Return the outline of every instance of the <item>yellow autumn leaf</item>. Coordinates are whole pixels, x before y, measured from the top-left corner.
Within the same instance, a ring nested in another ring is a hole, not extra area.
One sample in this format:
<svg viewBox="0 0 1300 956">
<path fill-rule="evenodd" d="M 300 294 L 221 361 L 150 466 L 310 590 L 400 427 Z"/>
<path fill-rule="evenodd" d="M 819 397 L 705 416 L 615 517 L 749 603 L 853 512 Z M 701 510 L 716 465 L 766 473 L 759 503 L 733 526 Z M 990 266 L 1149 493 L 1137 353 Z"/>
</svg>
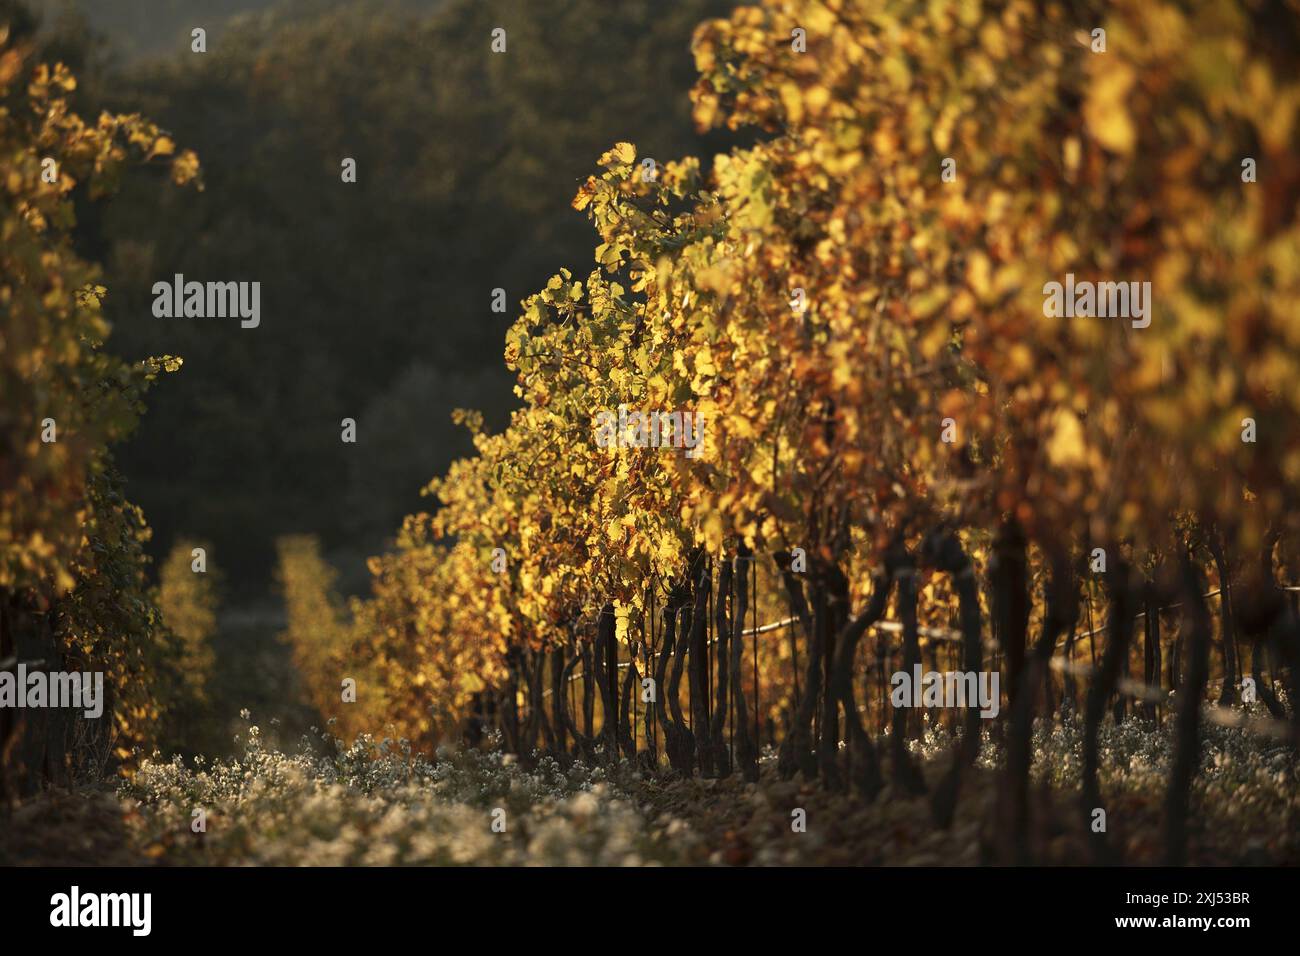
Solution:
<svg viewBox="0 0 1300 956">
<path fill-rule="evenodd" d="M 695 369 L 698 375 L 705 376 L 717 375 L 717 370 L 711 350 L 707 344 L 700 348 L 695 357 Z"/>
<path fill-rule="evenodd" d="M 1067 410 L 1060 410 L 1054 417 L 1051 436 L 1046 447 L 1049 461 L 1055 466 L 1065 468 L 1081 465 L 1085 462 L 1085 444 L 1082 426 L 1076 415 Z"/>
<path fill-rule="evenodd" d="M 1121 155 L 1131 155 L 1136 141 L 1136 130 L 1128 111 L 1126 101 L 1136 77 L 1132 68 L 1122 61 L 1093 70 L 1092 83 L 1083 109 L 1085 122 L 1089 132 L 1103 147 Z"/>
<path fill-rule="evenodd" d="M 635 161 L 636 149 L 630 142 L 617 142 L 613 148 L 606 152 L 600 157 L 599 165 L 606 166 L 616 164 L 630 165 Z"/>
<path fill-rule="evenodd" d="M 799 124 L 803 117 L 803 109 L 802 94 L 798 85 L 792 82 L 783 83 L 779 91 L 782 103 L 785 109 L 788 121 L 792 124 Z"/>
</svg>

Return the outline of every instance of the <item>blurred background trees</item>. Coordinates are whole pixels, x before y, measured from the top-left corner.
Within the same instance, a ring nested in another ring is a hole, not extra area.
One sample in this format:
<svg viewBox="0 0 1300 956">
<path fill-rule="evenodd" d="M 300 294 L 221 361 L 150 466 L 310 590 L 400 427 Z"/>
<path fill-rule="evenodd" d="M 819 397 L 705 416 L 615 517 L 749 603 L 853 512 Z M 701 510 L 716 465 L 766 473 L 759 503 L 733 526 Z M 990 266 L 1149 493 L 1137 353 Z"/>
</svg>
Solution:
<svg viewBox="0 0 1300 956">
<path fill-rule="evenodd" d="M 494 3 L 475 0 L 316 0 L 87 3 L 43 2 L 48 42 L 90 71 L 78 94 L 88 112 L 103 107 L 144 111 L 202 156 L 209 189 L 200 197 L 163 196 L 129 177 L 118 203 L 84 214 L 78 242 L 114 275 L 114 295 L 105 307 L 122 353 L 163 352 L 185 356 L 185 386 L 167 390 L 121 459 L 135 496 L 156 528 L 155 557 L 184 534 L 204 538 L 222 555 L 233 601 L 256 600 L 267 594 L 277 535 L 316 532 L 346 594 L 365 589 L 365 558 L 382 550 L 429 477 L 472 449 L 448 416 L 454 407 L 481 408 L 491 427 L 501 427 L 513 402 L 502 341 L 523 297 L 550 276 L 555 263 L 589 255 L 584 223 L 568 208 L 572 193 L 609 142 L 634 136 L 645 156 L 675 156 L 731 141 L 726 134 L 695 135 L 685 94 L 695 76 L 688 43 L 695 24 L 732 6 L 720 0 L 609 3 L 593 0 Z M 262 324 L 253 331 L 223 320 L 159 320 L 152 315 L 151 285 L 179 273 L 196 280 L 262 281 Z M 491 29 L 507 28 L 507 53 L 487 56 Z M 190 52 L 189 31 L 199 25 L 208 31 L 208 54 Z M 357 420 L 357 445 L 339 442 L 342 418 Z M 357 160 L 357 183 L 341 182 L 342 159 Z M 497 288 L 506 290 L 506 313 L 490 309 Z"/>
</svg>

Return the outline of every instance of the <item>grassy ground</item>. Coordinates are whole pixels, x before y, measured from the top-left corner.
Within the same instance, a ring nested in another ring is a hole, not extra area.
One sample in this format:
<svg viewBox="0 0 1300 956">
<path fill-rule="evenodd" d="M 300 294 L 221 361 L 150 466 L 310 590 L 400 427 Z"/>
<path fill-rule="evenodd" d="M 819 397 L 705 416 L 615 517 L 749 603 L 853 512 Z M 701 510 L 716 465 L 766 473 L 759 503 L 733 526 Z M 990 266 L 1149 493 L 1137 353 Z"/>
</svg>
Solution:
<svg viewBox="0 0 1300 956">
<path fill-rule="evenodd" d="M 63 865 L 240 864 L 315 865 L 971 865 L 998 860 L 996 747 L 991 741 L 964 785 L 952 827 L 935 829 L 926 797 L 907 797 L 890 789 L 870 805 L 849 794 L 828 793 L 816 783 L 780 780 L 771 754 L 765 756 L 760 782 L 643 777 L 626 764 L 610 768 L 540 758 L 527 764 L 494 751 L 443 754 L 434 762 L 411 754 L 404 745 L 363 739 L 346 751 L 326 734 L 303 737 L 293 754 L 266 744 L 260 727 L 245 724 L 241 757 L 210 762 L 148 762 L 130 782 L 75 792 L 49 792 L 13 808 L 0 831 L 0 863 Z M 1230 728 L 1209 728 L 1194 793 L 1190 860 L 1197 864 L 1300 863 L 1300 792 L 1295 761 L 1287 751 Z M 1168 742 L 1165 733 L 1128 723 L 1103 727 L 1101 742 L 1108 839 L 1129 864 L 1160 862 Z M 1090 861 L 1094 836 L 1082 826 L 1077 800 L 1080 730 L 1070 723 L 1040 726 L 1035 745 L 1034 848 L 1040 862 L 1069 865 Z M 948 763 L 952 741 L 933 733 L 912 744 L 931 790 Z M 793 827 L 795 810 L 804 810 L 806 830 Z"/>
</svg>

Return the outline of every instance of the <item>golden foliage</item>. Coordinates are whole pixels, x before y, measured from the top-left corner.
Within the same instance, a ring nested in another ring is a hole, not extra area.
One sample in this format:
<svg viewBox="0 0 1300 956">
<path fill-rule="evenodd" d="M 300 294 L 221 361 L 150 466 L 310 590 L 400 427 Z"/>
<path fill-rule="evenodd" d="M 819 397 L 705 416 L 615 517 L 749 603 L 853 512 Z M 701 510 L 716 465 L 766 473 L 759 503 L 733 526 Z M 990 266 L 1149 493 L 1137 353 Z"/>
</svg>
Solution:
<svg viewBox="0 0 1300 956">
<path fill-rule="evenodd" d="M 644 176 L 631 143 L 614 145 L 572 201 L 599 232 L 595 269 L 584 279 L 563 270 L 530 299 L 507 336 L 505 355 L 523 404 L 501 435 L 475 434 L 476 453 L 429 487 L 441 510 L 411 519 L 398 554 L 377 562 L 371 647 L 399 697 L 398 672 L 417 658 L 439 681 L 407 689 L 412 699 L 458 707 L 457 675 L 499 673 L 509 648 L 553 648 L 587 632 L 605 600 L 627 609 L 626 635 L 645 634 L 646 591 L 680 580 L 691 547 L 723 556 L 742 542 L 762 554 L 797 546 L 822 559 L 849 562 L 856 601 L 885 542 L 944 523 L 986 530 L 1011 515 L 1038 544 L 1128 543 L 1137 554 L 1171 547 L 1177 514 L 1230 518 L 1241 549 L 1257 545 L 1269 525 L 1293 531 L 1300 476 L 1300 244 L 1296 122 L 1300 91 L 1285 48 L 1268 41 L 1242 2 L 1187 13 L 1173 3 L 1131 0 L 1079 9 L 1027 1 L 770 0 L 699 27 L 693 46 L 701 76 L 692 94 L 698 126 L 758 127 L 769 137 L 715 158 L 708 176 L 693 157 Z M 619 408 L 695 411 L 707 424 L 698 459 L 667 450 L 598 448 L 592 417 Z M 1151 323 L 1046 316 L 1043 287 L 1071 273 L 1086 281 L 1151 281 Z M 1078 38 L 1083 25 L 1107 29 L 1108 52 L 1096 55 Z M 1237 441 L 1240 418 L 1257 419 L 1259 443 Z M 1266 171 L 1257 185 L 1240 181 L 1245 155 Z M 509 556 L 505 573 L 489 573 L 493 548 Z M 957 441 L 940 441 L 943 419 L 954 419 Z M 807 31 L 807 53 L 792 48 L 792 29 Z M 424 529 L 453 544 L 434 552 Z M 945 159 L 955 159 L 956 180 L 941 177 Z"/>
</svg>

